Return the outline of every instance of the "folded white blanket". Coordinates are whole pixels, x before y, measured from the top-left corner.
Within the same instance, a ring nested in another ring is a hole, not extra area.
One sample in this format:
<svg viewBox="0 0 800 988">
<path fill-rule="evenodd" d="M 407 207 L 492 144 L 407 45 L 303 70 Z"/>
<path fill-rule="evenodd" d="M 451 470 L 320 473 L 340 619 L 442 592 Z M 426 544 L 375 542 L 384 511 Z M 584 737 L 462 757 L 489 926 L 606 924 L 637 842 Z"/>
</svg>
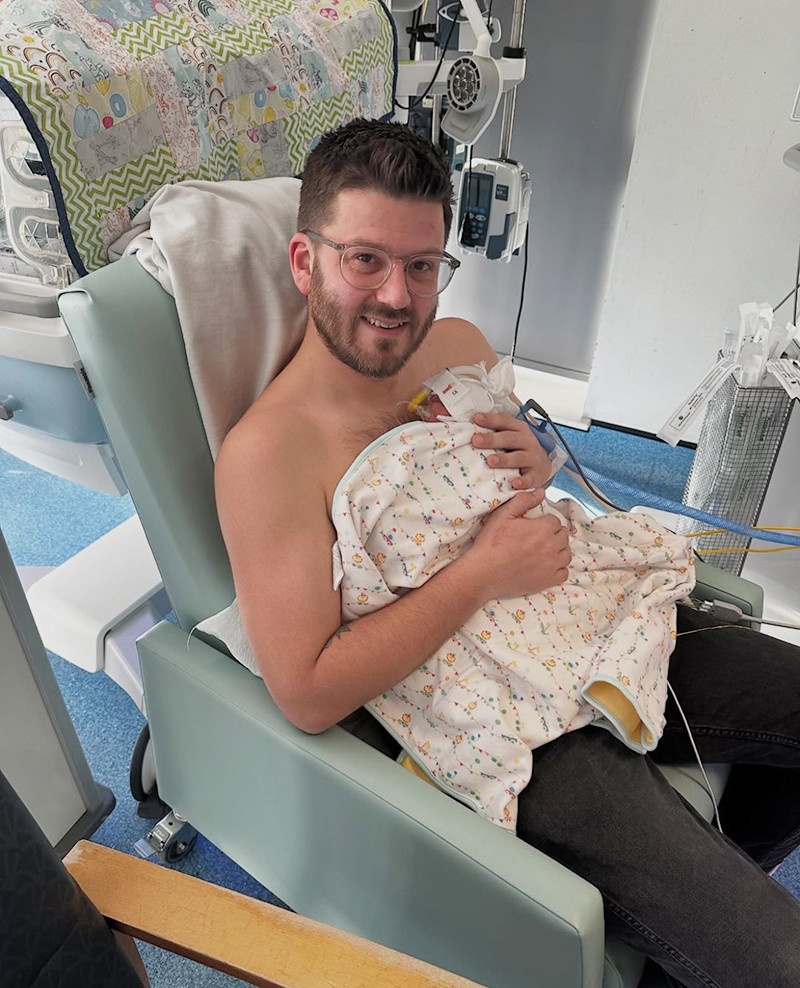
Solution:
<svg viewBox="0 0 800 988">
<path fill-rule="evenodd" d="M 290 271 L 287 245 L 296 228 L 300 180 L 280 177 L 248 181 L 207 182 L 190 180 L 160 188 L 134 218 L 132 228 L 108 251 L 111 259 L 134 252 L 142 265 L 174 297 L 183 332 L 189 366 L 212 456 L 216 456 L 226 434 L 290 358 L 304 334 L 307 314 L 306 299 L 295 287 Z"/>
</svg>

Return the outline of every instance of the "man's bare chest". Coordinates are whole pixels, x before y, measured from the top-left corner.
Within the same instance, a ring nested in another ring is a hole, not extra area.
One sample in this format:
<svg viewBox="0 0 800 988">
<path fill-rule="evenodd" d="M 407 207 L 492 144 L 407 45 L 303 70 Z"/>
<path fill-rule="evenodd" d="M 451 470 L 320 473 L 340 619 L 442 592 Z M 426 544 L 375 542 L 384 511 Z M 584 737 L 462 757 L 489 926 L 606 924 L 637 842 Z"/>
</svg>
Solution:
<svg viewBox="0 0 800 988">
<path fill-rule="evenodd" d="M 411 421 L 414 417 L 403 402 L 402 407 L 371 416 L 359 423 L 344 421 L 340 422 L 337 429 L 329 432 L 326 443 L 325 486 L 329 508 L 337 485 L 359 455 L 373 442 L 397 426 Z"/>
</svg>

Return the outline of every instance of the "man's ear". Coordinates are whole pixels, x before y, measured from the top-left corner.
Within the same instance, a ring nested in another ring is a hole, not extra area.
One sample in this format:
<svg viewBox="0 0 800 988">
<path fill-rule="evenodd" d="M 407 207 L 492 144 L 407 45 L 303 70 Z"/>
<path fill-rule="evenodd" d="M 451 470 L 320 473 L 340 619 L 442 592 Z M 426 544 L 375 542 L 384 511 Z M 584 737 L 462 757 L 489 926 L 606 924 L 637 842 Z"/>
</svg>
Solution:
<svg viewBox="0 0 800 988">
<path fill-rule="evenodd" d="M 310 293 L 310 282 L 313 265 L 313 252 L 308 239 L 304 234 L 298 233 L 292 237 L 289 246 L 289 257 L 292 276 L 299 291 L 306 296 Z"/>
</svg>

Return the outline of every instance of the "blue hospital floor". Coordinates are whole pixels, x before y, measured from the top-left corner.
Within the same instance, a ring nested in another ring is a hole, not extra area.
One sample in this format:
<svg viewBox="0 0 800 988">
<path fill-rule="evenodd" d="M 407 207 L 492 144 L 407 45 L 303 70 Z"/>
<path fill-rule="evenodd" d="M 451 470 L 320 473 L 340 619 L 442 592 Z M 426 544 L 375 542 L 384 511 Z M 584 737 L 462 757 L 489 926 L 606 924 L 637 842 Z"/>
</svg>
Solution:
<svg viewBox="0 0 800 988">
<path fill-rule="evenodd" d="M 134 513 L 128 497 L 117 498 L 91 491 L 43 472 L 0 450 L 0 526 L 18 568 L 57 566 Z M 144 719 L 130 696 L 104 673 L 89 673 L 51 654 L 54 671 L 96 781 L 108 786 L 116 795 L 116 808 L 92 836 L 98 843 L 129 853 L 152 824 L 138 817 L 128 786 L 130 756 Z M 593 427 L 586 432 L 564 430 L 575 455 L 585 466 L 639 488 L 679 501 L 692 463 L 691 449 L 671 448 L 656 441 L 614 430 Z M 201 835 L 195 849 L 186 859 L 171 867 L 265 901 L 278 901 Z M 143 953 L 153 988 L 180 988 L 194 985 L 215 988 L 241 983 L 144 944 Z M 800 899 L 800 852 L 796 852 L 780 868 L 775 877 Z M 559 477 L 556 485 L 572 494 L 577 491 Z M 637 499 L 621 506 L 630 507 Z"/>
</svg>

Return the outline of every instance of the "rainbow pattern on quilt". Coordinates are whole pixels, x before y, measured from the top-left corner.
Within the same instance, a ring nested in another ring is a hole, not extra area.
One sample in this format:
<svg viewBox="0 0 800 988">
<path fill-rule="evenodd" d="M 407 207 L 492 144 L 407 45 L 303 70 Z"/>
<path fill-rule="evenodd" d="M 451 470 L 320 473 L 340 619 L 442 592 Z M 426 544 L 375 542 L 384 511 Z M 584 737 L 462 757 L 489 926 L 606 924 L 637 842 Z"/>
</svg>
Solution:
<svg viewBox="0 0 800 988">
<path fill-rule="evenodd" d="M 0 85 L 17 107 L 43 154 L 62 222 L 62 235 L 77 269 L 92 270 L 107 263 L 106 248 L 130 227 L 131 219 L 158 186 L 186 179 L 248 179 L 301 173 L 309 149 L 322 132 L 357 116 L 380 118 L 392 112 L 396 70 L 395 25 L 379 0 L 83 0 L 3 0 L 0 14 Z"/>
</svg>

